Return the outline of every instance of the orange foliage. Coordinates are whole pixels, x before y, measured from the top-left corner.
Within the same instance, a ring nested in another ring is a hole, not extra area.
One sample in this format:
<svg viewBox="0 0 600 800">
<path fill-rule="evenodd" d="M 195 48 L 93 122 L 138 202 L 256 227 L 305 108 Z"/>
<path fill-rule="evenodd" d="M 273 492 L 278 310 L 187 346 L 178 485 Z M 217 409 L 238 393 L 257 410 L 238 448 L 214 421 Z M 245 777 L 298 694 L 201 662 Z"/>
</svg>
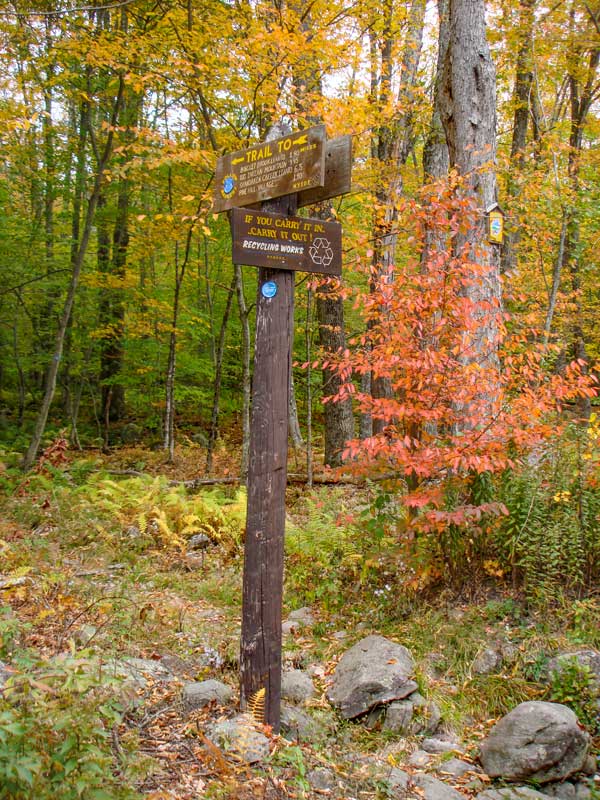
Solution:
<svg viewBox="0 0 600 800">
<path fill-rule="evenodd" d="M 344 459 L 370 468 L 379 467 L 388 474 L 390 470 L 406 481 L 408 489 L 403 501 L 407 507 L 424 509 L 416 522 L 437 529 L 451 523 L 477 521 L 483 513 L 505 513 L 500 504 L 471 505 L 449 512 L 444 510 L 444 497 L 439 485 L 445 478 L 497 472 L 514 465 L 514 460 L 557 432 L 564 405 L 581 396 L 595 396 L 594 379 L 583 372 L 581 363 L 570 363 L 559 375 L 551 370 L 552 347 L 543 347 L 535 330 L 509 332 L 512 323 L 509 314 L 481 296 L 487 269 L 476 262 L 476 255 L 464 249 L 458 257 L 453 255 L 452 240 L 465 226 L 473 223 L 476 210 L 458 193 L 439 185 L 434 193 L 429 186 L 426 199 L 405 200 L 400 211 L 400 226 L 411 226 L 414 232 L 413 254 L 381 276 L 371 267 L 366 268 L 371 290 L 357 292 L 356 306 L 366 318 L 366 332 L 350 343 L 355 347 L 328 359 L 328 368 L 337 371 L 345 381 L 339 393 L 326 401 L 338 401 L 352 395 L 361 411 L 384 423 L 384 431 L 367 439 L 348 442 Z M 367 372 L 387 380 L 392 389 L 390 397 L 374 398 L 358 389 L 354 378 Z M 499 332 L 496 341 L 488 341 L 489 351 L 482 354 L 478 327 L 486 324 L 491 314 L 502 322 L 488 327 Z M 436 242 L 426 250 L 425 242 Z"/>
</svg>

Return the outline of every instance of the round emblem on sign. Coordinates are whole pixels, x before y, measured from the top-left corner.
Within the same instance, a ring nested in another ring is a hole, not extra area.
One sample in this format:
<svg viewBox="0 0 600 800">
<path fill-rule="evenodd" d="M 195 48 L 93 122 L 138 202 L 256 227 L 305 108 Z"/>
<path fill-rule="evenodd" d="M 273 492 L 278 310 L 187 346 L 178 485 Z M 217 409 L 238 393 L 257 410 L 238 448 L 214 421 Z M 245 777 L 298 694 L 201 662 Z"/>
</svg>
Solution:
<svg viewBox="0 0 600 800">
<path fill-rule="evenodd" d="M 236 183 L 236 177 L 232 175 L 228 175 L 224 177 L 222 184 L 222 193 L 223 197 L 227 197 L 231 195 L 235 191 Z"/>
<path fill-rule="evenodd" d="M 266 298 L 271 298 L 275 296 L 277 292 L 277 283 L 274 281 L 268 281 L 261 285 L 261 291 L 262 295 Z"/>
<path fill-rule="evenodd" d="M 331 247 L 331 243 L 325 238 L 318 237 L 313 241 L 311 246 L 309 249 L 309 254 L 314 264 L 317 265 L 329 266 L 333 259 L 333 251 Z"/>
</svg>

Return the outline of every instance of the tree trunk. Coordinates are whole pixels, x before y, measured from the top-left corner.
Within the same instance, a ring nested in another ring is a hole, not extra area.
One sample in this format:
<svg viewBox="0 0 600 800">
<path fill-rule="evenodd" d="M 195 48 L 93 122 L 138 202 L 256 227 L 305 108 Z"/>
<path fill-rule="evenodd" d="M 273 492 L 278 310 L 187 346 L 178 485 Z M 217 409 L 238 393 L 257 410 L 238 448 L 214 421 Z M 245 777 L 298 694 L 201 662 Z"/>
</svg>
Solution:
<svg viewBox="0 0 600 800">
<path fill-rule="evenodd" d="M 71 277 L 55 340 L 53 358 L 48 367 L 44 397 L 37 417 L 31 442 L 22 463 L 22 468 L 26 470 L 30 469 L 36 457 L 45 428 L 56 385 L 56 380 L 63 350 L 65 335 L 70 318 L 74 300 L 92 229 L 97 205 L 101 192 L 104 174 L 113 151 L 114 130 L 122 102 L 124 81 L 122 76 L 119 76 L 118 92 L 114 102 L 111 123 L 103 150 L 98 162 L 94 185 L 88 203 L 82 236 L 72 266 Z"/>
<path fill-rule="evenodd" d="M 514 109 L 513 132 L 509 172 L 506 188 L 508 203 L 518 195 L 519 185 L 515 177 L 521 175 L 524 164 L 530 108 L 530 98 L 533 80 L 532 56 L 535 0 L 521 0 L 519 22 L 519 47 L 517 57 L 514 93 Z M 518 216 L 512 215 L 506 226 L 505 235 L 501 256 L 501 272 L 513 271 L 516 266 L 517 251 L 520 239 L 520 228 Z"/>
<path fill-rule="evenodd" d="M 343 300 L 328 283 L 319 287 L 316 300 L 316 309 L 319 328 L 319 341 L 326 358 L 328 353 L 334 354 L 346 349 L 346 341 L 344 323 Z M 324 405 L 325 433 L 324 446 L 324 464 L 336 468 L 342 464 L 342 453 L 346 442 L 353 438 L 355 433 L 353 412 L 351 399 L 346 399 L 341 402 L 329 402 Z M 322 392 L 325 397 L 338 394 L 342 382 L 338 372 L 322 369 Z"/>
<path fill-rule="evenodd" d="M 241 266 L 236 264 L 234 267 L 238 305 L 242 336 L 242 389 L 243 393 L 242 408 L 242 451 L 240 471 L 241 478 L 244 483 L 247 479 L 250 426 L 251 377 L 250 368 L 250 341 L 249 310 L 245 299 L 243 277 Z"/>
<path fill-rule="evenodd" d="M 289 432 L 293 447 L 297 450 L 304 445 L 299 421 L 294 380 L 292 372 L 290 370 L 289 404 L 288 418 Z"/>
<path fill-rule="evenodd" d="M 208 476 L 212 471 L 214 449 L 218 434 L 218 428 L 222 373 L 223 360 L 227 328 L 233 299 L 236 288 L 237 279 L 235 271 L 227 295 L 226 304 L 221 323 L 218 342 L 216 351 L 215 374 L 213 388 L 213 400 L 211 416 L 211 422 L 207 452 L 206 466 L 205 471 Z"/>
<path fill-rule="evenodd" d="M 459 257 L 467 257 L 475 266 L 464 294 L 472 301 L 475 326 L 469 341 L 465 343 L 465 362 L 493 368 L 498 365 L 498 343 L 501 307 L 499 272 L 500 258 L 499 246 L 488 243 L 486 210 L 498 200 L 494 167 L 496 148 L 496 94 L 495 73 L 486 38 L 484 0 L 449 0 L 449 38 L 440 85 L 440 111 L 448 145 L 451 165 L 456 168 L 463 182 L 462 190 L 475 209 L 475 217 L 466 232 L 459 232 L 454 241 L 454 254 Z M 482 387 L 480 412 L 486 420 L 492 415 L 496 398 L 492 386 Z"/>
<path fill-rule="evenodd" d="M 400 85 L 396 101 L 398 112 L 388 121 L 383 122 L 375 131 L 372 149 L 381 178 L 375 190 L 376 201 L 373 234 L 373 288 L 384 275 L 386 280 L 394 280 L 397 234 L 395 227 L 397 220 L 397 204 L 402 191 L 402 170 L 413 147 L 414 139 L 414 97 L 423 39 L 425 8 L 425 0 L 413 0 L 409 14 L 408 29 L 403 47 L 400 71 Z M 371 100 L 376 103 L 379 115 L 383 115 L 390 102 L 395 65 L 393 60 L 394 40 L 393 2 L 386 0 L 384 7 L 383 31 L 379 45 L 381 56 L 380 70 L 378 80 L 371 76 Z M 390 398 L 393 393 L 389 378 L 374 373 L 371 377 L 371 394 L 374 400 Z M 391 421 L 377 413 L 372 415 L 373 434 L 381 434 Z M 372 42 L 372 60 L 377 52 Z"/>
</svg>

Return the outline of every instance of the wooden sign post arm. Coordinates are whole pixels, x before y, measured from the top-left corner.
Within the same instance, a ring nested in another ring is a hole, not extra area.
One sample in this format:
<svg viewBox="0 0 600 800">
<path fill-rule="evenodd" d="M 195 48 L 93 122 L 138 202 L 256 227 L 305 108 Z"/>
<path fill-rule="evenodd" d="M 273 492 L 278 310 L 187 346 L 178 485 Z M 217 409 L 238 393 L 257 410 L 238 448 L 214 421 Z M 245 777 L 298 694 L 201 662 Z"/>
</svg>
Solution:
<svg viewBox="0 0 600 800">
<path fill-rule="evenodd" d="M 261 268 L 259 272 L 249 453 L 247 518 L 246 522 L 240 664 L 241 708 L 264 706 L 264 721 L 278 734 L 280 724 L 283 569 L 285 514 L 285 495 L 287 480 L 288 412 L 291 360 L 293 343 L 294 272 L 287 270 Z M 296 194 L 262 203 L 262 211 L 294 215 L 297 205 Z M 269 297 L 261 290 L 268 281 L 276 285 L 276 293 Z"/>
</svg>

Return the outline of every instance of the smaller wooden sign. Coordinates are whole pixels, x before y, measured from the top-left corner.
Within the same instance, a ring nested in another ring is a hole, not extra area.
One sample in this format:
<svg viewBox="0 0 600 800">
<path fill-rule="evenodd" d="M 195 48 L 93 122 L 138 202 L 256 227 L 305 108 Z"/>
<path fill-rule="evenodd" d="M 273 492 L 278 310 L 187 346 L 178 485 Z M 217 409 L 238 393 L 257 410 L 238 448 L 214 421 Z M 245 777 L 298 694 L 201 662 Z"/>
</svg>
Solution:
<svg viewBox="0 0 600 800">
<path fill-rule="evenodd" d="M 313 188 L 323 186 L 325 177 L 325 125 L 321 125 L 256 145 L 248 149 L 228 154 L 218 159 L 215 175 L 215 189 L 213 210 L 217 212 L 248 205 Z"/>
<path fill-rule="evenodd" d="M 231 223 L 233 244 L 232 257 L 234 263 L 264 267 L 341 276 L 342 260 L 342 226 L 336 222 L 327 222 L 317 219 L 287 216 L 264 211 L 234 208 L 231 215 Z"/>
<path fill-rule="evenodd" d="M 325 181 L 323 187 L 315 187 L 303 190 L 298 193 L 298 208 L 318 203 L 351 192 L 352 146 L 352 138 L 349 134 L 326 141 L 325 158 Z"/>
</svg>

